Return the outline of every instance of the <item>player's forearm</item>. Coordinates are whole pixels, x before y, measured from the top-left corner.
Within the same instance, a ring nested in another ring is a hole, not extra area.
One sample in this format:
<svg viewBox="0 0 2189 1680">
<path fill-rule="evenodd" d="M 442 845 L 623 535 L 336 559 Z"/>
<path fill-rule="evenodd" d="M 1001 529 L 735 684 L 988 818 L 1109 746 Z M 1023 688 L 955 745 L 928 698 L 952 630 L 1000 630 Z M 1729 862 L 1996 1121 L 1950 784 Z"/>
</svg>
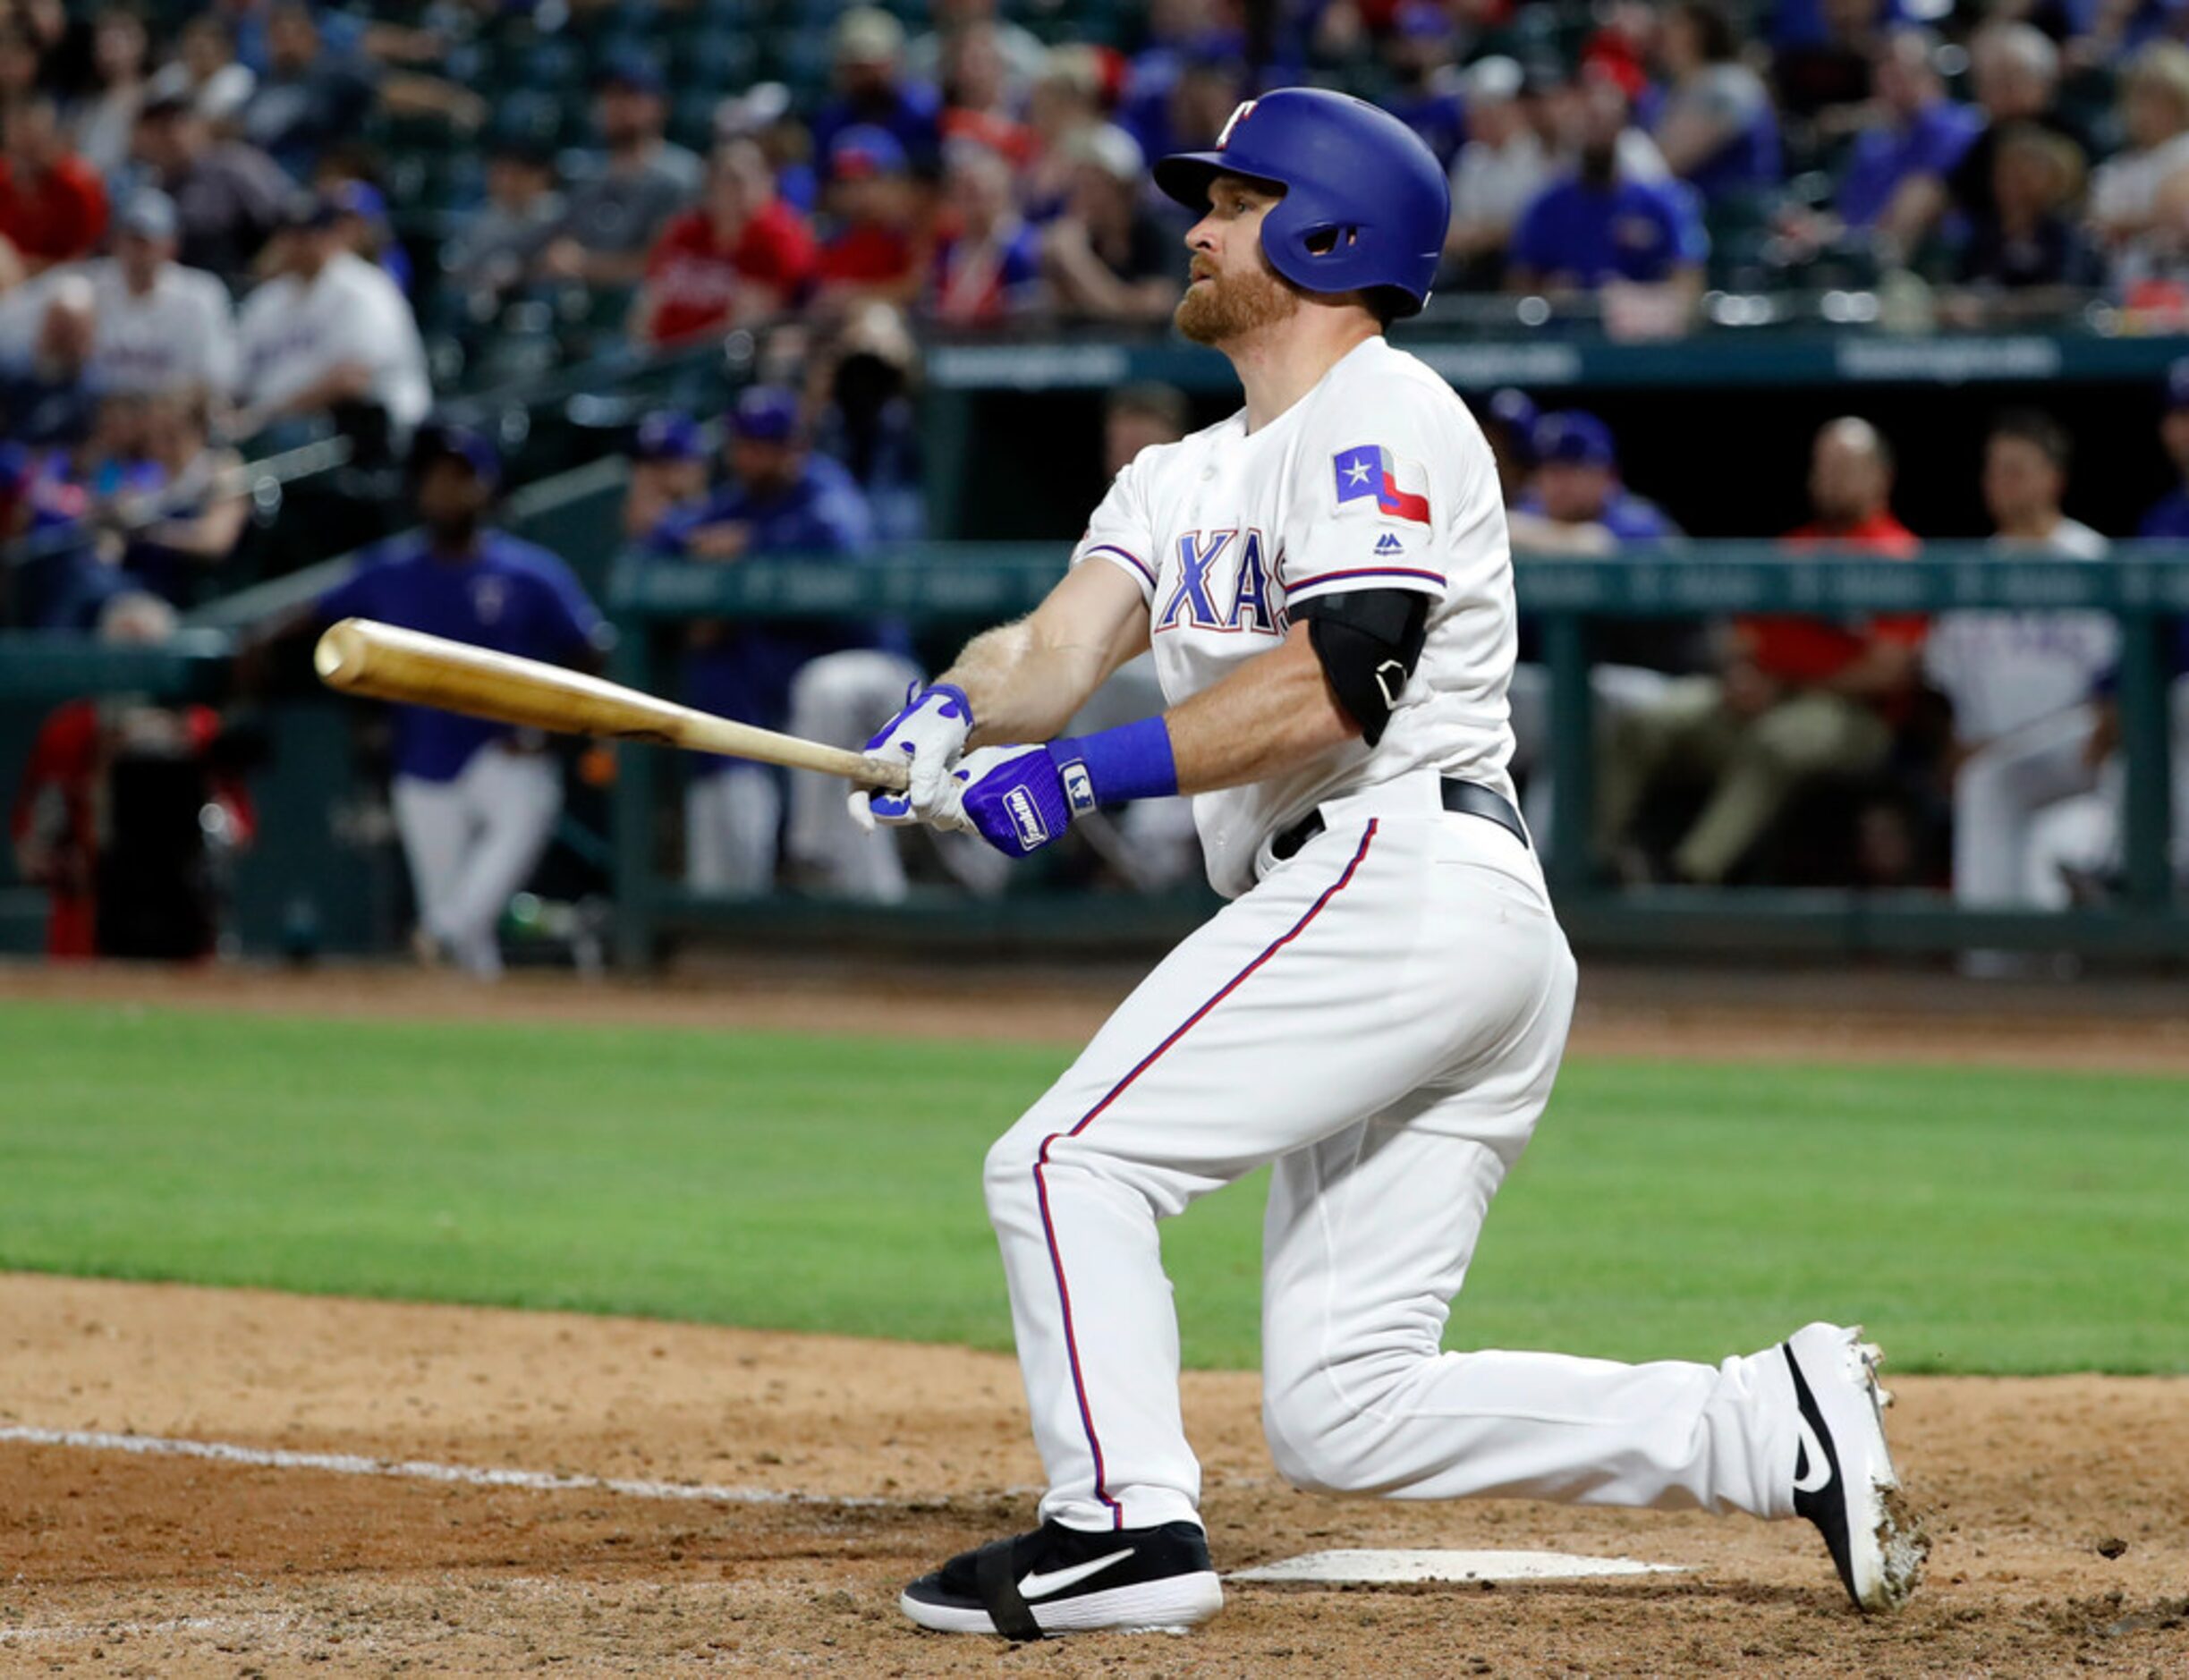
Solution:
<svg viewBox="0 0 2189 1680">
<path fill-rule="evenodd" d="M 965 693 L 975 724 L 971 745 L 1045 742 L 1057 735 L 1107 674 L 1100 646 L 1051 639 L 1034 617 L 992 628 L 970 642 L 938 682 L 959 689 Z"/>
<path fill-rule="evenodd" d="M 1243 665 L 1220 682 L 1186 700 L 1166 714 L 1180 793 L 1189 794 L 1242 785 L 1285 773 L 1334 747 L 1358 737 L 1361 731 L 1333 693 L 1303 623 L 1295 624 L 1282 645 Z"/>
</svg>

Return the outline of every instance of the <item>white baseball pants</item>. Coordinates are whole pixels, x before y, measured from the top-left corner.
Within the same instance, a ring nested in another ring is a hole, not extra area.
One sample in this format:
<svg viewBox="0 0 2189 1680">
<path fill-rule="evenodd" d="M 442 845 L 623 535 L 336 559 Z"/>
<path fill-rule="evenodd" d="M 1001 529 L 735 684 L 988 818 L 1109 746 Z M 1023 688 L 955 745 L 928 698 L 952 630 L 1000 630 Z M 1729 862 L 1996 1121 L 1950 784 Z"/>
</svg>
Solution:
<svg viewBox="0 0 2189 1680">
<path fill-rule="evenodd" d="M 2094 788 L 2098 772 L 2087 760 L 2087 748 L 2096 724 L 2095 708 L 2080 706 L 2034 721 L 1979 748 L 1962 764 L 1955 784 L 1954 890 L 1956 902 L 1974 907 L 2064 908 L 2067 901 L 2066 887 L 2033 843 L 2040 819 L 2049 808 Z"/>
<path fill-rule="evenodd" d="M 906 896 L 907 883 L 894 830 L 861 831 L 848 812 L 844 778 L 810 771 L 792 771 L 787 844 L 792 859 L 835 893 L 874 903 L 897 903 Z M 880 650 L 852 649 L 817 658 L 801 668 L 791 688 L 787 727 L 790 734 L 833 745 L 858 749 L 904 705 L 908 691 L 921 680 L 918 666 L 902 656 Z"/>
<path fill-rule="evenodd" d="M 1091 1530 L 1197 1518 L 1200 1472 L 1180 1423 L 1176 1320 L 1159 1253 L 1157 1221 L 1267 1161 L 1276 1163 L 1264 1231 L 1264 1424 L 1277 1467 L 1302 1487 L 1408 1498 L 1516 1495 L 1605 1504 L 1790 1514 L 1797 1428 L 1789 1378 L 1777 1350 L 1712 1366 L 1671 1362 L 1631 1366 L 1542 1353 L 1441 1353 L 1441 1336 L 1492 1196 L 1524 1146 L 1551 1090 L 1574 998 L 1575 970 L 1532 854 L 1492 822 L 1441 810 L 1432 777 L 1419 776 L 1326 804 L 1327 830 L 1262 879 L 1170 954 L 1107 1022 L 1073 1066 L 989 1152 L 985 1185 L 1005 1263 L 1034 1432 L 1050 1481 L 1042 1517 Z"/>
<path fill-rule="evenodd" d="M 691 889 L 697 893 L 748 896 L 767 893 L 774 887 L 778 831 L 782 816 L 782 797 L 775 771 L 761 766 L 732 762 L 689 776 L 684 794 L 686 881 Z"/>
<path fill-rule="evenodd" d="M 422 927 L 468 972 L 490 979 L 502 970 L 496 927 L 510 898 L 527 881 L 551 837 L 563 800 L 558 768 L 552 758 L 489 744 L 479 749 L 455 778 L 445 783 L 398 775 L 392 783 L 393 810 L 409 867 Z"/>
</svg>

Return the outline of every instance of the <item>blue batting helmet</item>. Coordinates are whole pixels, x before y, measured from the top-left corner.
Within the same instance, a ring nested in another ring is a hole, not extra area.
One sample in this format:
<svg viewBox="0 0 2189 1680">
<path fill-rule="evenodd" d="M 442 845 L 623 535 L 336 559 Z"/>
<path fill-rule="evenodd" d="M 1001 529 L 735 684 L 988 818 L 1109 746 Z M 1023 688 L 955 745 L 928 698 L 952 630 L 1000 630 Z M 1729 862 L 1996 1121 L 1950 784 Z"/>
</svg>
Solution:
<svg viewBox="0 0 2189 1680">
<path fill-rule="evenodd" d="M 1157 163 L 1153 174 L 1159 189 L 1192 210 L 1206 210 L 1209 182 L 1226 172 L 1284 187 L 1283 200 L 1269 210 L 1260 228 L 1263 250 L 1277 273 L 1307 291 L 1326 293 L 1385 288 L 1393 293 L 1392 313 L 1412 316 L 1427 302 L 1450 219 L 1449 185 L 1428 146 L 1398 118 L 1359 98 L 1316 89 L 1289 87 L 1243 103 L 1234 112 L 1211 151 L 1173 154 Z"/>
</svg>

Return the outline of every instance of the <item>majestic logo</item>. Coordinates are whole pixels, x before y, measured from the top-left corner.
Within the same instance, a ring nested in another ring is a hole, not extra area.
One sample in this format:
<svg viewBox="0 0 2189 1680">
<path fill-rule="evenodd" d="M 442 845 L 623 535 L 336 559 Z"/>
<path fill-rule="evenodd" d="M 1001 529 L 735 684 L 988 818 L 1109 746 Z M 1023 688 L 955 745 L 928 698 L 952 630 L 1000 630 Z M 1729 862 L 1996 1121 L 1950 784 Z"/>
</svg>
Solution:
<svg viewBox="0 0 2189 1680">
<path fill-rule="evenodd" d="M 1387 531 L 1380 536 L 1372 552 L 1379 556 L 1396 556 L 1404 553 L 1404 546 L 1395 532 Z"/>
<path fill-rule="evenodd" d="M 1127 1548 L 1078 1565 L 1046 1573 L 1030 1571 L 1017 1584 L 1022 1598 L 1030 1600 L 1048 1596 L 1086 1579 L 1133 1556 L 1133 1548 Z"/>
<path fill-rule="evenodd" d="M 1238 105 L 1225 123 L 1217 140 L 1216 148 L 1218 151 L 1226 149 L 1234 130 L 1249 118 L 1258 101 L 1251 99 Z"/>
<path fill-rule="evenodd" d="M 1427 472 L 1420 464 L 1402 458 L 1378 445 L 1361 445 L 1340 452 L 1333 457 L 1336 498 L 1339 506 L 1364 498 L 1372 499 L 1381 514 L 1425 525 L 1430 522 Z"/>
<path fill-rule="evenodd" d="M 1068 802 L 1075 814 L 1083 815 L 1096 809 L 1097 802 L 1091 785 L 1091 779 L 1082 760 L 1073 759 L 1063 765 L 1060 771 L 1061 782 Z"/>
<path fill-rule="evenodd" d="M 1004 802 L 1017 832 L 1022 844 L 1031 851 L 1047 843 L 1049 835 L 1029 793 L 1023 787 L 1014 787 L 1006 793 Z"/>
<path fill-rule="evenodd" d="M 1190 628 L 1227 632 L 1243 631 L 1266 634 L 1278 633 L 1269 598 L 1269 581 L 1262 533 L 1250 529 L 1243 535 L 1234 529 L 1212 531 L 1187 531 L 1177 539 L 1177 579 L 1152 628 L 1157 632 Z"/>
</svg>

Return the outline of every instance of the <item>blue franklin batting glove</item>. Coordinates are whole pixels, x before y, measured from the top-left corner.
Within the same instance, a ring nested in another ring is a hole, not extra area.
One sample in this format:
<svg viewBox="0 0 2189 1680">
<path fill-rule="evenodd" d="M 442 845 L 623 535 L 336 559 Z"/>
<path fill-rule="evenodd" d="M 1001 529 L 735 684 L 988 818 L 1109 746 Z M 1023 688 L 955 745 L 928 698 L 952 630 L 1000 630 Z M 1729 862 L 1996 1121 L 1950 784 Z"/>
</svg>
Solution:
<svg viewBox="0 0 2189 1680">
<path fill-rule="evenodd" d="M 1046 745 L 980 749 L 966 756 L 952 773 L 956 809 L 931 819 L 937 826 L 971 829 L 1006 856 L 1023 857 L 1054 842 L 1076 818 L 1105 803 L 1175 793 L 1177 779 L 1167 727 L 1158 717 L 1084 737 L 1060 740 Z"/>
</svg>

